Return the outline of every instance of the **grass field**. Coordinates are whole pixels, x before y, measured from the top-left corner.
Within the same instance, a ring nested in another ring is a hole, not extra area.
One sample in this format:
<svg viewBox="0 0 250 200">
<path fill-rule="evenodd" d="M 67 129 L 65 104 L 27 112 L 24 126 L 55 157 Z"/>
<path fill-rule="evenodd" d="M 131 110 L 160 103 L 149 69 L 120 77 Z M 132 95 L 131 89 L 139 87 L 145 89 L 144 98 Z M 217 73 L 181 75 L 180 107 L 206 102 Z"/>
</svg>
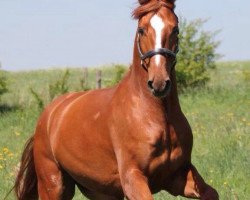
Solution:
<svg viewBox="0 0 250 200">
<path fill-rule="evenodd" d="M 218 63 L 217 69 L 211 73 L 211 80 L 209 84 L 205 89 L 199 90 L 189 90 L 180 96 L 182 108 L 188 119 L 192 127 L 194 136 L 193 162 L 208 183 L 214 186 L 218 191 L 222 200 L 245 200 L 250 199 L 250 122 L 249 114 L 250 112 L 250 62 L 227 62 L 225 63 Z M 30 86 L 46 99 L 48 99 L 48 84 L 59 78 L 65 72 L 62 70 L 40 70 L 38 71 L 16 72 L 7 72 L 7 76 L 9 81 L 9 92 L 2 97 L 2 103 L 0 108 L 0 200 L 12 186 L 15 175 L 15 170 L 24 144 L 28 137 L 32 135 L 39 112 L 34 99 L 29 91 Z M 82 74 L 82 69 L 71 69 L 69 82 L 70 90 L 80 90 L 80 81 Z M 164 192 L 155 195 L 155 200 L 168 199 L 176 199 Z M 112 68 L 103 68 L 104 78 L 108 79 L 112 77 Z M 94 86 L 94 70 L 89 71 L 89 85 Z M 75 200 L 84 199 L 78 191 Z M 12 195 L 7 199 L 14 199 Z M 185 199 L 178 197 L 177 199 Z"/>
</svg>

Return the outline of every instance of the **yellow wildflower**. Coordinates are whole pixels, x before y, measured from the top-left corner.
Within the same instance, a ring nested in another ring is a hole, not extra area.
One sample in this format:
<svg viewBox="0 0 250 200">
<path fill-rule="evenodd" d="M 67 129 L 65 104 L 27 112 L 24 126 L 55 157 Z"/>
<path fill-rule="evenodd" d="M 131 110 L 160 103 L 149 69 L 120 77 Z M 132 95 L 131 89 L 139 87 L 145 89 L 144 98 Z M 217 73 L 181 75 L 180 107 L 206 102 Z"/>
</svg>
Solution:
<svg viewBox="0 0 250 200">
<path fill-rule="evenodd" d="M 3 153 L 5 153 L 5 154 L 9 152 L 9 149 L 5 147 L 3 149 Z"/>
<path fill-rule="evenodd" d="M 16 131 L 15 134 L 17 136 L 21 135 L 20 134 L 20 133 Z"/>
<path fill-rule="evenodd" d="M 13 157 L 15 155 L 13 153 L 9 153 L 8 156 Z"/>
<path fill-rule="evenodd" d="M 245 122 L 246 122 L 246 118 L 242 118 L 242 121 Z"/>
<path fill-rule="evenodd" d="M 227 113 L 227 115 L 232 117 L 234 114 L 232 113 Z"/>
</svg>

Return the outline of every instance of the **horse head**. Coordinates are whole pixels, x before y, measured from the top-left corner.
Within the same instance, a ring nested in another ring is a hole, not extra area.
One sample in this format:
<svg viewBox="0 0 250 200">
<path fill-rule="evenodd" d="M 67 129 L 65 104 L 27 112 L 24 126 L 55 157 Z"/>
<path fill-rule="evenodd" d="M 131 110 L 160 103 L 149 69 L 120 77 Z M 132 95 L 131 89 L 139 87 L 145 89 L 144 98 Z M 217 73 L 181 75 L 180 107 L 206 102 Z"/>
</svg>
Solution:
<svg viewBox="0 0 250 200">
<path fill-rule="evenodd" d="M 148 88 L 151 90 L 152 94 L 158 97 L 162 97 L 166 96 L 169 92 L 171 88 L 171 73 L 176 63 L 176 55 L 178 52 L 178 35 L 179 31 L 178 26 L 178 19 L 174 12 L 174 1 L 168 0 L 139 0 L 140 6 L 134 10 L 133 15 L 135 19 L 138 19 L 138 29 L 136 38 L 137 46 L 138 51 L 142 66 L 148 73 Z"/>
</svg>

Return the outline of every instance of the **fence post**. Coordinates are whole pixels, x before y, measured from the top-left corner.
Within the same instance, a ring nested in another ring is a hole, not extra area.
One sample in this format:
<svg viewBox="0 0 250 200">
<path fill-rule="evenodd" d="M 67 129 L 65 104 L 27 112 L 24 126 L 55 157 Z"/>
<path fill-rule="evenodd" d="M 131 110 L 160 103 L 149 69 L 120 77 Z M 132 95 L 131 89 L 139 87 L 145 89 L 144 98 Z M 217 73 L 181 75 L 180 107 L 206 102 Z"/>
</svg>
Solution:
<svg viewBox="0 0 250 200">
<path fill-rule="evenodd" d="M 102 71 L 101 70 L 97 70 L 96 77 L 96 88 L 99 89 L 101 88 L 102 75 Z"/>
</svg>

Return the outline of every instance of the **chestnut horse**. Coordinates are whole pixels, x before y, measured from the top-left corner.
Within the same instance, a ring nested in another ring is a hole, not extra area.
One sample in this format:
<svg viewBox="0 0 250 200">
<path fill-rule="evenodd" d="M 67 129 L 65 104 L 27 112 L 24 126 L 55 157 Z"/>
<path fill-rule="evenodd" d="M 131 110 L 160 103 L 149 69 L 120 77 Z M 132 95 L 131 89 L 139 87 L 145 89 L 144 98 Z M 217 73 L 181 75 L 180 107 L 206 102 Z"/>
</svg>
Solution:
<svg viewBox="0 0 250 200">
<path fill-rule="evenodd" d="M 37 199 L 46 200 L 73 199 L 76 185 L 84 195 L 90 199 L 101 200 L 119 200 L 125 198 L 132 200 L 153 200 L 152 194 L 164 190 L 175 196 L 179 195 L 190 198 L 196 198 L 206 200 L 215 200 L 219 199 L 217 192 L 205 182 L 191 162 L 191 155 L 193 138 L 190 126 L 181 110 L 177 93 L 175 69 L 176 57 L 178 50 L 178 20 L 174 12 L 174 0 L 139 0 L 140 5 L 133 13 L 134 18 L 138 20 L 138 30 L 135 38 L 133 62 L 128 73 L 122 81 L 113 88 L 66 94 L 53 101 L 41 115 L 38 121 L 35 133 L 28 142 L 22 156 L 20 168 L 15 185 L 15 192 L 19 200 L 32 200 Z"/>
</svg>

